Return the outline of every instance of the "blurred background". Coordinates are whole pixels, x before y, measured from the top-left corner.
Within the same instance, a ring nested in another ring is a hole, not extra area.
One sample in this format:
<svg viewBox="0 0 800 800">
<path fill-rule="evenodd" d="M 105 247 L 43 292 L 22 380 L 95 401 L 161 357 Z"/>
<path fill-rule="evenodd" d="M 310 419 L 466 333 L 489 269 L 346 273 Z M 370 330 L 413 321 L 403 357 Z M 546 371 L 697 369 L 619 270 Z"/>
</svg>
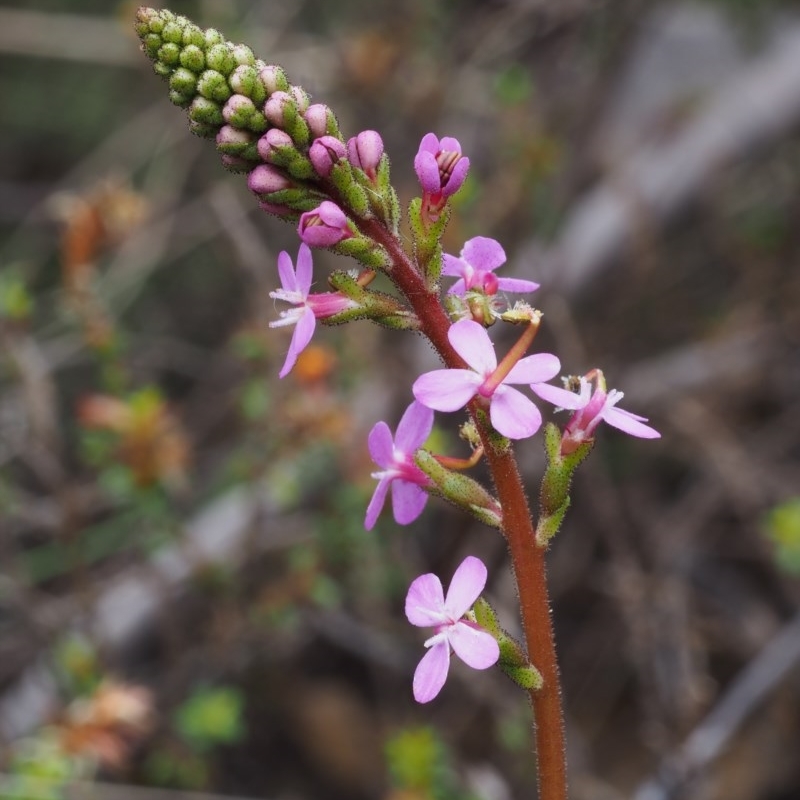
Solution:
<svg viewBox="0 0 800 800">
<path fill-rule="evenodd" d="M 365 435 L 379 418 L 394 426 L 409 401 L 412 378 L 438 363 L 421 339 L 358 324 L 320 331 L 289 378 L 277 381 L 290 334 L 271 330 L 278 251 L 297 252 L 294 228 L 260 212 L 241 177 L 225 173 L 209 143 L 193 138 L 132 34 L 136 3 L 97 0 L 1 1 L 0 22 L 0 798 L 210 799 L 217 796 L 271 800 L 503 800 L 534 797 L 535 773 L 529 750 L 530 711 L 520 691 L 498 672 L 474 673 L 457 662 L 441 696 L 427 707 L 413 703 L 410 681 L 425 635 L 407 624 L 401 609 L 409 582 L 421 572 L 436 571 L 446 584 L 465 554 L 479 555 L 491 567 L 487 593 L 510 632 L 518 631 L 515 593 L 502 538 L 437 501 L 409 528 L 399 528 L 387 512 L 369 534 L 362 519 L 374 486 Z M 371 127 L 383 134 L 403 205 L 417 192 L 412 157 L 426 132 L 458 137 L 473 166 L 445 239 L 452 254 L 472 235 L 497 237 L 510 255 L 506 273 L 539 281 L 544 323 L 537 347 L 557 352 L 569 373 L 603 367 L 610 385 L 626 391 L 623 407 L 650 418 L 664 438 L 644 443 L 607 428 L 575 481 L 572 511 L 549 556 L 565 701 L 574 800 L 791 800 L 800 794 L 800 5 L 782 0 L 478 0 L 378 3 L 361 0 L 177 0 L 169 7 L 248 45 L 336 111 L 346 136 Z M 543 464 L 540 440 L 522 442 L 519 457 L 534 498 Z M 436 450 L 465 457 L 454 418 L 437 415 Z M 318 253 L 317 280 L 342 260 Z"/>
</svg>

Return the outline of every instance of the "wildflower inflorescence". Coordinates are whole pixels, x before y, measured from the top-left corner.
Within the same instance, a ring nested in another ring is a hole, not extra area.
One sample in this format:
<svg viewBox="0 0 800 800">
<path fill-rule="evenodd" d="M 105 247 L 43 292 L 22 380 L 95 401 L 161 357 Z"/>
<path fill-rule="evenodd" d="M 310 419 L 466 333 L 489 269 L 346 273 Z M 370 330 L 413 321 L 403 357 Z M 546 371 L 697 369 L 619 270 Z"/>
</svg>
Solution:
<svg viewBox="0 0 800 800">
<path fill-rule="evenodd" d="M 446 367 L 418 376 L 411 389 L 414 397 L 393 434 L 385 421 L 376 422 L 368 437 L 369 452 L 379 469 L 372 475 L 378 482 L 364 516 L 366 529 L 374 528 L 389 492 L 396 523 L 407 526 L 423 513 L 429 494 L 440 496 L 503 532 L 510 543 L 517 535 L 499 497 L 511 497 L 517 506 L 527 509 L 523 491 L 514 488 L 513 470 L 492 474 L 499 498 L 463 472 L 486 454 L 491 466 L 512 453 L 512 442 L 532 437 L 542 426 L 542 415 L 530 395 L 573 412 L 563 431 L 550 422 L 545 431 L 549 467 L 543 480 L 536 544 L 543 549 L 556 531 L 569 503 L 568 490 L 572 473 L 591 449 L 600 420 L 640 439 L 660 436 L 643 418 L 617 407 L 623 393 L 607 389 L 602 372 L 596 369 L 570 382 L 577 392 L 550 383 L 561 371 L 561 362 L 553 353 L 528 353 L 543 316 L 522 298 L 511 307 L 505 295 L 528 295 L 540 286 L 534 281 L 495 274 L 507 259 L 501 243 L 482 235 L 467 240 L 458 255 L 443 253 L 441 238 L 450 216 L 450 198 L 462 188 L 471 165 L 457 138 L 424 134 L 413 163 L 422 194 L 410 202 L 411 252 L 407 252 L 399 234 L 400 206 L 390 179 L 389 161 L 379 132 L 367 129 L 345 140 L 332 109 L 311 99 L 280 67 L 257 59 L 248 47 L 228 42 L 217 30 L 202 30 L 184 17 L 162 10 L 139 8 L 136 26 L 145 53 L 152 59 L 155 72 L 168 80 L 170 101 L 186 109 L 193 133 L 214 141 L 225 168 L 247 174 L 247 184 L 265 211 L 296 224 L 300 243 L 295 265 L 286 251 L 278 257 L 279 286 L 270 297 L 291 304 L 270 327 L 295 326 L 280 378 L 289 375 L 319 322 L 331 325 L 363 318 L 391 328 L 421 330 L 442 355 Z M 408 592 L 405 611 L 411 624 L 435 628 L 413 680 L 414 697 L 424 703 L 438 695 L 448 673 L 451 648 L 469 666 L 482 670 L 498 662 L 521 685 L 536 691 L 543 686 L 540 674 L 495 623 L 482 628 L 472 611 L 488 579 L 485 565 L 470 555 L 457 569 L 446 597 L 439 579 L 430 573 L 416 578 Z M 423 448 L 434 424 L 434 412 L 454 412 L 466 407 L 471 421 L 474 456 L 464 460 L 431 453 Z M 327 248 L 358 261 L 360 272 L 334 272 L 328 279 L 329 290 L 312 294 L 313 248 Z M 499 360 L 487 329 L 501 320 L 522 330 L 515 342 Z M 377 271 L 383 271 L 398 292 L 392 296 L 370 286 Z M 441 277 L 457 279 L 444 292 Z M 482 620 L 492 619 L 481 598 Z"/>
</svg>

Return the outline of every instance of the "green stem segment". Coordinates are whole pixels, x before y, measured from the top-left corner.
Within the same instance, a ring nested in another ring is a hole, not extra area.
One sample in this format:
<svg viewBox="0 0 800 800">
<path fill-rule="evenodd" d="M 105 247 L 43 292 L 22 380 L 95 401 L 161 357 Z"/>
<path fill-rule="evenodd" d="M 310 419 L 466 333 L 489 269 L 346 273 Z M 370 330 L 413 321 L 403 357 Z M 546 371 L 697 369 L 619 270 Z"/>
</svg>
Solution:
<svg viewBox="0 0 800 800">
<path fill-rule="evenodd" d="M 508 543 L 519 594 L 522 624 L 529 658 L 543 676 L 543 687 L 529 692 L 534 714 L 534 742 L 538 765 L 539 800 L 567 800 L 566 751 L 559 674 L 546 577 L 545 548 L 536 545 L 535 531 L 525 492 L 511 445 L 498 446 L 496 436 L 472 400 L 469 407 L 479 433 L 503 513 L 503 531 Z M 437 350 L 448 368 L 464 368 L 468 367 L 448 341 L 447 332 L 451 324 L 436 292 L 428 289 L 425 279 L 419 274 L 398 240 L 375 220 L 358 221 L 362 232 L 380 243 L 390 255 L 393 265 L 387 274 L 408 300 L 420 321 L 421 329 Z"/>
</svg>

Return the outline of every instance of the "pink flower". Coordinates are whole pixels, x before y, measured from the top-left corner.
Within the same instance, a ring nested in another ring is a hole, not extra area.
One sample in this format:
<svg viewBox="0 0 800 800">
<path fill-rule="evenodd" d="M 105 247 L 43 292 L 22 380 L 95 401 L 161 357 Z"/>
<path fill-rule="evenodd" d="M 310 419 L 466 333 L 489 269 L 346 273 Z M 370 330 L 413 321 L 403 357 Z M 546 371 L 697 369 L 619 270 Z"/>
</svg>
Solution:
<svg viewBox="0 0 800 800">
<path fill-rule="evenodd" d="M 392 503 L 395 521 L 401 525 L 409 524 L 418 518 L 425 506 L 428 496 L 422 487 L 429 486 L 430 480 L 414 463 L 414 454 L 424 443 L 430 434 L 433 424 L 433 411 L 414 401 L 408 408 L 399 422 L 394 440 L 387 424 L 381 420 L 372 429 L 368 438 L 369 450 L 374 462 L 384 470 L 371 475 L 379 481 L 367 510 L 365 520 L 365 529 L 372 530 L 383 507 L 390 484 L 392 489 Z"/>
<path fill-rule="evenodd" d="M 377 168 L 383 154 L 384 148 L 381 136 L 375 131 L 367 130 L 360 133 L 355 137 L 350 138 L 347 143 L 348 157 L 351 164 L 363 170 L 371 179 L 375 178 Z"/>
<path fill-rule="evenodd" d="M 353 235 L 349 229 L 347 217 L 341 209 L 332 201 L 324 200 L 316 209 L 303 213 L 300 218 L 298 228 L 298 234 L 303 242 L 312 247 L 330 247 Z"/>
<path fill-rule="evenodd" d="M 487 295 L 494 295 L 500 290 L 512 293 L 532 292 L 539 288 L 539 284 L 527 280 L 508 278 L 497 278 L 493 271 L 506 262 L 506 255 L 500 243 L 487 237 L 474 237 L 465 243 L 459 258 L 445 253 L 442 274 L 451 277 L 459 277 L 458 281 L 449 289 L 449 293 L 463 295 L 468 291 L 477 289 Z"/>
<path fill-rule="evenodd" d="M 292 369 L 299 355 L 309 343 L 315 330 L 317 318 L 327 318 L 350 309 L 357 308 L 357 304 L 343 295 L 334 292 L 328 293 L 309 294 L 312 280 L 313 263 L 310 249 L 305 244 L 301 244 L 298 252 L 296 272 L 289 255 L 285 250 L 280 253 L 278 259 L 278 268 L 281 281 L 281 289 L 269 293 L 270 297 L 293 304 L 294 308 L 280 312 L 280 319 L 269 323 L 270 328 L 292 325 L 296 326 L 284 364 L 279 374 L 280 379 L 285 377 Z"/>
<path fill-rule="evenodd" d="M 660 438 L 660 433 L 644 423 L 648 419 L 616 407 L 625 394 L 616 390 L 606 391 L 604 378 L 600 370 L 593 370 L 597 385 L 592 393 L 590 381 L 585 377 L 580 377 L 580 392 L 576 393 L 559 387 L 541 383 L 530 387 L 539 397 L 562 408 L 575 411 L 567 425 L 562 440 L 562 454 L 573 452 L 579 445 L 592 439 L 597 426 L 602 421 L 635 437 L 649 439 Z"/>
<path fill-rule="evenodd" d="M 485 328 L 473 320 L 465 319 L 452 324 L 448 332 L 449 343 L 472 369 L 451 369 L 437 370 L 421 375 L 411 388 L 417 400 L 431 409 L 447 412 L 455 411 L 463 407 L 476 395 L 490 402 L 490 421 L 498 432 L 511 439 L 522 439 L 533 435 L 541 425 L 542 419 L 539 411 L 530 399 L 507 384 L 538 384 L 554 377 L 560 371 L 560 360 L 553 354 L 541 353 L 522 358 L 502 377 L 495 373 L 498 366 L 493 345 Z"/>
<path fill-rule="evenodd" d="M 469 555 L 456 570 L 445 598 L 439 577 L 431 573 L 421 575 L 412 582 L 407 595 L 405 607 L 406 615 L 411 624 L 420 627 L 434 627 L 435 634 L 424 643 L 427 651 L 417 666 L 413 681 L 414 698 L 420 703 L 426 703 L 437 697 L 448 675 L 451 649 L 470 667 L 482 670 L 493 666 L 499 659 L 499 646 L 496 640 L 476 623 L 462 618 L 478 598 L 486 583 L 487 569 L 480 559 Z"/>
<path fill-rule="evenodd" d="M 469 168 L 469 159 L 461 155 L 461 146 L 457 139 L 450 137 L 444 137 L 440 140 L 432 133 L 428 133 L 423 138 L 414 161 L 414 168 L 424 192 L 434 198 L 433 205 L 437 205 L 439 199 L 448 197 L 455 193 L 463 184 Z"/>
</svg>

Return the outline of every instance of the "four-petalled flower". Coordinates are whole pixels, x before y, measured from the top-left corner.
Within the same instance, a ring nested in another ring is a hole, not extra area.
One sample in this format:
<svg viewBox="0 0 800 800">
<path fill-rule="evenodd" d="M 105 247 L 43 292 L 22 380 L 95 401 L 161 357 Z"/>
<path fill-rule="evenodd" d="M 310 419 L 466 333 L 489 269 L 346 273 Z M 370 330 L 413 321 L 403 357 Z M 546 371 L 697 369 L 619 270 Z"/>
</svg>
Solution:
<svg viewBox="0 0 800 800">
<path fill-rule="evenodd" d="M 436 697 L 444 684 L 449 670 L 451 648 L 469 666 L 475 669 L 486 669 L 497 663 L 499 656 L 499 646 L 496 640 L 476 623 L 463 618 L 483 591 L 487 577 L 487 569 L 481 560 L 469 555 L 456 570 L 445 597 L 440 579 L 433 573 L 421 575 L 412 582 L 407 595 L 405 607 L 406 616 L 411 624 L 420 627 L 433 627 L 436 633 L 424 643 L 427 651 L 417 666 L 413 681 L 413 694 L 418 703 L 427 703 Z"/>
<path fill-rule="evenodd" d="M 442 275 L 460 278 L 449 290 L 451 294 L 464 295 L 467 291 L 478 290 L 489 296 L 496 294 L 498 290 L 514 293 L 532 292 L 539 288 L 538 283 L 521 279 L 507 278 L 498 278 L 493 271 L 506 262 L 506 255 L 500 243 L 490 238 L 479 236 L 465 242 L 459 257 L 443 254 L 444 263 Z"/>
<path fill-rule="evenodd" d="M 575 411 L 567 425 L 562 438 L 561 453 L 567 454 L 576 450 L 578 446 L 592 439 L 597 426 L 602 421 L 635 437 L 649 439 L 660 438 L 660 433 L 646 424 L 647 418 L 631 413 L 616 406 L 625 394 L 616 390 L 606 391 L 605 380 L 601 370 L 594 370 L 590 375 L 596 379 L 596 386 L 593 392 L 589 380 L 585 377 L 580 378 L 580 392 L 575 392 L 547 384 L 538 384 L 530 387 L 539 397 L 564 409 Z"/>
<path fill-rule="evenodd" d="M 284 364 L 279 374 L 280 379 L 285 377 L 292 369 L 299 355 L 311 340 L 318 318 L 324 319 L 358 307 L 358 304 L 337 292 L 309 294 L 312 281 L 313 262 L 310 248 L 305 244 L 301 244 L 298 251 L 296 272 L 289 255 L 285 250 L 280 253 L 278 259 L 278 269 L 281 282 L 281 289 L 269 293 L 270 297 L 293 304 L 294 308 L 280 312 L 280 319 L 269 323 L 269 327 L 296 326 Z"/>
<path fill-rule="evenodd" d="M 412 402 L 400 420 L 394 439 L 387 424 L 381 420 L 372 429 L 368 438 L 368 447 L 373 460 L 383 469 L 371 476 L 379 481 L 366 512 L 365 529 L 372 529 L 383 507 L 390 485 L 392 489 L 392 504 L 395 521 L 401 525 L 409 524 L 418 518 L 425 506 L 428 496 L 422 487 L 429 486 L 431 481 L 414 462 L 414 453 L 423 445 L 430 434 L 433 424 L 434 412 L 418 402 Z"/>
<path fill-rule="evenodd" d="M 473 320 L 465 319 L 453 324 L 448 331 L 449 342 L 471 369 L 449 369 L 437 370 L 424 374 L 417 379 L 412 388 L 413 394 L 419 402 L 436 411 L 451 412 L 462 408 L 476 395 L 490 403 L 489 413 L 492 425 L 501 434 L 511 439 L 522 439 L 532 436 L 542 424 L 541 414 L 531 400 L 508 384 L 536 384 L 552 379 L 560 371 L 560 361 L 554 354 L 542 353 L 521 358 L 500 380 L 496 373 L 498 366 L 494 347 L 485 328 Z"/>
</svg>

